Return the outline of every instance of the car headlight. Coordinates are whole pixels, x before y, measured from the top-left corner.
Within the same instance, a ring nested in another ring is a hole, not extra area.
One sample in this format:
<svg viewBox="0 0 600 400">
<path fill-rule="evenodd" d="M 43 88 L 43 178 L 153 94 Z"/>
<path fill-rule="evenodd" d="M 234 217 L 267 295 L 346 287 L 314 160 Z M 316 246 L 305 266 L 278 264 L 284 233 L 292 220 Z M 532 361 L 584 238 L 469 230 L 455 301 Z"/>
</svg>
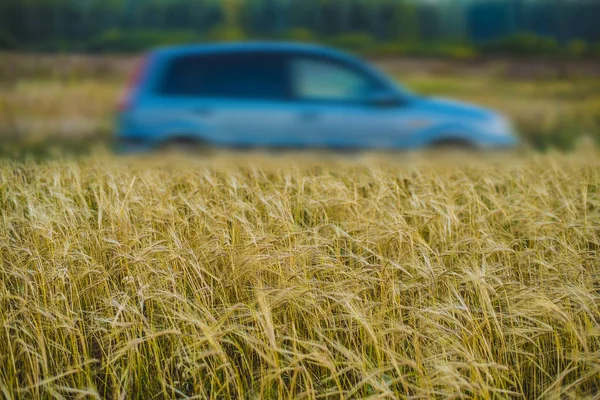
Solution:
<svg viewBox="0 0 600 400">
<path fill-rule="evenodd" d="M 491 135 L 498 136 L 510 136 L 514 134 L 514 128 L 512 122 L 508 118 L 504 117 L 497 117 L 492 121 L 484 126 L 485 132 Z"/>
</svg>

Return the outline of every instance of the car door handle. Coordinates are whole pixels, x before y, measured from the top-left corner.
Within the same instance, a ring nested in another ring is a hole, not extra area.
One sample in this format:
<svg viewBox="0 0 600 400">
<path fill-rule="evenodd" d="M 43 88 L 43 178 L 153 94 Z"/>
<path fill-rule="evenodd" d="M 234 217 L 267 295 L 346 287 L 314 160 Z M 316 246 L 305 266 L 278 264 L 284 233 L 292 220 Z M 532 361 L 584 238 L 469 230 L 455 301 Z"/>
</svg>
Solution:
<svg viewBox="0 0 600 400">
<path fill-rule="evenodd" d="M 306 121 L 313 121 L 319 119 L 321 115 L 320 114 L 320 113 L 312 111 L 308 111 L 306 112 L 301 112 L 299 116 L 301 120 Z"/>
<path fill-rule="evenodd" d="M 208 116 L 213 114 L 215 110 L 209 107 L 201 107 L 193 110 L 194 114 L 202 116 Z"/>
</svg>

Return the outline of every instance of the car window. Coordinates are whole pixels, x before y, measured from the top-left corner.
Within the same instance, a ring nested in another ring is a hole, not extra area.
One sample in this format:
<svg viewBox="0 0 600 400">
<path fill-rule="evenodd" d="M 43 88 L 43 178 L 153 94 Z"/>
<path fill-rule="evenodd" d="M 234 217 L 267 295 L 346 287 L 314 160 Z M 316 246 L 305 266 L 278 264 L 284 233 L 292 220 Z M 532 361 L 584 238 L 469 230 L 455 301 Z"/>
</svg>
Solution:
<svg viewBox="0 0 600 400">
<path fill-rule="evenodd" d="M 191 55 L 179 57 L 172 61 L 167 67 L 159 90 L 161 94 L 172 96 L 189 96 L 219 98 L 248 99 L 281 99 L 287 95 L 282 57 L 272 54 L 249 53 L 247 54 Z"/>
<path fill-rule="evenodd" d="M 292 74 L 294 95 L 298 98 L 306 100 L 341 101 L 359 101 L 364 99 L 366 95 L 376 89 L 376 85 L 372 79 L 367 75 L 355 69 L 340 63 L 316 58 L 297 58 L 292 60 Z"/>
</svg>

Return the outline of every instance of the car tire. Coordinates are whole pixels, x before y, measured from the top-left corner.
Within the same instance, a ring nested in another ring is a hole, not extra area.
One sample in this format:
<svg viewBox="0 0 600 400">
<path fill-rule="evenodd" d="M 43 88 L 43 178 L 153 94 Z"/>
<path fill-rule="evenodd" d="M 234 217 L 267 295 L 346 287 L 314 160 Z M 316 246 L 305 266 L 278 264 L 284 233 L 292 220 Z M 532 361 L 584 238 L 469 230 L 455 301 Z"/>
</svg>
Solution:
<svg viewBox="0 0 600 400">
<path fill-rule="evenodd" d="M 449 139 L 444 139 L 433 142 L 429 147 L 429 149 L 437 151 L 467 152 L 470 152 L 476 150 L 476 146 L 471 142 L 467 140 L 463 139 L 455 138 L 447 138 Z"/>
<path fill-rule="evenodd" d="M 165 153 L 183 153 L 188 154 L 207 153 L 209 150 L 209 146 L 204 142 L 195 138 L 183 136 L 180 137 L 172 138 L 162 143 L 159 147 L 159 151 Z"/>
</svg>

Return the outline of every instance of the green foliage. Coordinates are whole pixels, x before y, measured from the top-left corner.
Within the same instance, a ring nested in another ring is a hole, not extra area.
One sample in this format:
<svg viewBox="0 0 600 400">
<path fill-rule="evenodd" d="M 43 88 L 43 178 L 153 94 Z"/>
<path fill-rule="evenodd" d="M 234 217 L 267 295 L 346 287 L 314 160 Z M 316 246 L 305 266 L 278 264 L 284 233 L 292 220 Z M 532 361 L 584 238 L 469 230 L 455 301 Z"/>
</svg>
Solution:
<svg viewBox="0 0 600 400">
<path fill-rule="evenodd" d="M 367 52 L 375 47 L 377 42 L 373 35 L 366 32 L 352 32 L 333 37 L 327 40 L 327 44 L 336 47 L 348 50 L 360 52 L 362 51 Z"/>
<path fill-rule="evenodd" d="M 576 57 L 580 57 L 585 55 L 586 54 L 588 49 L 587 45 L 584 41 L 580 40 L 575 40 L 570 42 L 567 46 L 567 53 L 572 56 Z"/>
<path fill-rule="evenodd" d="M 317 42 L 317 37 L 313 32 L 308 29 L 302 28 L 297 28 L 291 30 L 284 35 L 284 38 L 291 41 L 295 41 L 308 43 Z"/>
<path fill-rule="evenodd" d="M 508 36 L 504 38 L 487 43 L 481 46 L 482 51 L 500 53 L 504 53 L 520 55 L 557 55 L 560 51 L 560 47 L 558 43 L 555 39 L 530 33 L 521 33 L 514 35 Z"/>
<path fill-rule="evenodd" d="M 479 52 L 472 46 L 468 45 L 448 45 L 450 46 L 445 46 L 440 49 L 440 54 L 449 58 L 459 60 L 464 60 L 476 58 Z"/>
<path fill-rule="evenodd" d="M 449 0 L 435 2 L 410 0 L 221 0 L 202 1 L 175 0 L 1 0 L 0 5 L 0 49 L 57 51 L 112 51 L 119 52 L 138 51 L 152 46 L 200 40 L 223 41 L 243 40 L 249 37 L 272 39 L 288 38 L 295 41 L 322 41 L 345 49 L 362 52 L 397 53 L 404 48 L 403 53 L 422 53 L 451 58 L 471 58 L 475 49 L 438 43 L 465 39 L 468 44 L 479 43 L 480 50 L 489 53 L 498 52 L 509 55 L 533 55 L 573 57 L 588 57 L 600 53 L 589 41 L 600 37 L 600 25 L 592 16 L 600 14 L 600 2 L 586 1 L 531 1 L 525 0 L 497 1 L 475 0 L 462 2 Z M 531 21 L 552 20 L 542 31 Z M 519 9 L 522 18 L 514 19 L 514 9 Z M 425 42 L 425 48 L 419 49 L 411 44 Z M 549 36 L 538 36 L 541 31 Z M 553 38 L 561 38 L 560 44 Z"/>
<path fill-rule="evenodd" d="M 417 7 L 412 3 L 405 0 L 400 0 L 391 11 L 390 16 L 393 22 L 389 29 L 389 36 L 392 40 L 415 41 L 419 39 L 419 22 L 417 12 Z"/>
<path fill-rule="evenodd" d="M 412 43 L 407 49 L 407 54 L 415 56 L 434 57 L 441 57 L 459 60 L 465 60 L 474 58 L 479 54 L 476 48 L 472 46 L 464 44 L 442 43 L 434 43 L 426 44 Z"/>
<path fill-rule="evenodd" d="M 241 41 L 248 38 L 245 33 L 241 28 L 234 25 L 220 25 L 214 29 L 206 35 L 206 40 L 216 42 L 222 42 Z"/>
<path fill-rule="evenodd" d="M 173 31 L 169 32 L 150 30 L 126 31 L 114 29 L 102 34 L 91 40 L 87 47 L 90 51 L 99 52 L 134 52 L 146 50 L 152 47 L 159 46 L 182 44 L 195 42 L 200 40 L 199 35 L 192 31 Z"/>
<path fill-rule="evenodd" d="M 9 32 L 4 30 L 0 30 L 0 49 L 13 49 L 17 47 L 17 42 L 13 35 Z"/>
<path fill-rule="evenodd" d="M 597 58 L 600 58 L 600 42 L 597 43 L 593 45 L 590 45 L 588 51 L 590 56 Z"/>
<path fill-rule="evenodd" d="M 378 42 L 374 40 L 358 40 L 355 38 L 354 40 L 344 37 L 343 40 L 331 40 L 326 43 L 356 52 L 366 56 L 381 57 L 413 56 L 418 57 L 439 57 L 457 60 L 465 60 L 472 59 L 478 56 L 478 50 L 473 46 L 466 44 L 440 43 L 405 42 L 406 41 L 386 42 Z"/>
</svg>

